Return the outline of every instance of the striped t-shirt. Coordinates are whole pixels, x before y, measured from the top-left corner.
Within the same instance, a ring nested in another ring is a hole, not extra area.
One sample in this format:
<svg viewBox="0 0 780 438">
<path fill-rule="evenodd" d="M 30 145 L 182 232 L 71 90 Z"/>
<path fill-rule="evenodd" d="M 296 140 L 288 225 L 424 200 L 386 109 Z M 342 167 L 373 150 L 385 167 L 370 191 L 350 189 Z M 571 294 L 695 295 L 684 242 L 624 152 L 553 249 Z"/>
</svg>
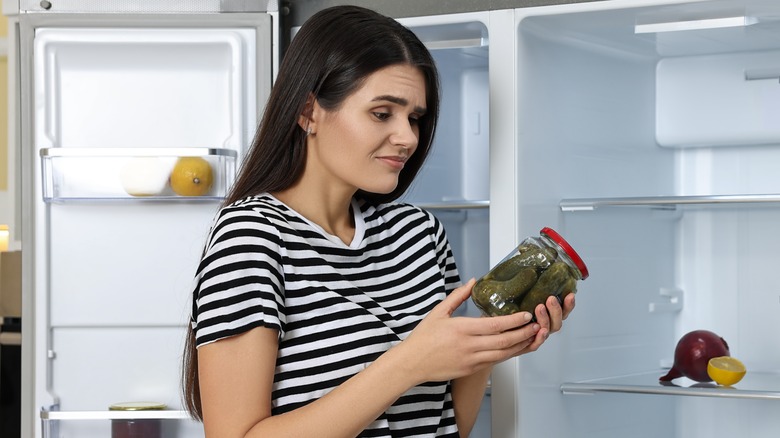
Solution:
<svg viewBox="0 0 780 438">
<path fill-rule="evenodd" d="M 221 210 L 209 234 L 207 246 L 196 276 L 193 303 L 193 325 L 199 346 L 261 326 L 278 329 L 279 341 L 272 397 L 272 415 L 293 410 L 321 397 L 367 366 L 391 347 L 404 339 L 427 313 L 460 283 L 452 252 L 441 223 L 431 214 L 417 207 L 398 203 L 375 206 L 354 201 L 355 236 L 350 246 L 329 234 L 272 196 L 266 194 L 241 200 Z M 401 397 L 361 435 L 366 437 L 435 436 L 458 437 L 452 403 L 450 382 L 430 382 L 411 389 Z"/>
</svg>

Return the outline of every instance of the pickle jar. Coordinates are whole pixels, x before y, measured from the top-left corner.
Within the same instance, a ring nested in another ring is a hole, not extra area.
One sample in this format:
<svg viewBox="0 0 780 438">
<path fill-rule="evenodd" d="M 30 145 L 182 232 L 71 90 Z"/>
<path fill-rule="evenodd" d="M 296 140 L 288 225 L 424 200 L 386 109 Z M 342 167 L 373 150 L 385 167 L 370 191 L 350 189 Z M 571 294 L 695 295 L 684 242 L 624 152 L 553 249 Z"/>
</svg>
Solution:
<svg viewBox="0 0 780 438">
<path fill-rule="evenodd" d="M 129 418 L 125 419 L 113 419 L 111 423 L 111 438 L 160 438 L 162 434 L 162 420 L 157 418 Z M 108 408 L 112 411 L 149 411 L 162 410 L 166 409 L 166 405 L 161 403 L 153 402 L 127 402 L 114 404 Z"/>
<path fill-rule="evenodd" d="M 544 227 L 538 237 L 527 237 L 491 270 L 477 281 L 472 290 L 472 299 L 483 314 L 490 316 L 506 315 L 528 310 L 533 315 L 537 305 L 545 302 L 549 296 L 556 296 L 561 303 L 568 294 L 576 292 L 578 281 L 586 279 L 589 275 L 587 267 L 581 258 L 568 242 L 550 227 Z"/>
</svg>

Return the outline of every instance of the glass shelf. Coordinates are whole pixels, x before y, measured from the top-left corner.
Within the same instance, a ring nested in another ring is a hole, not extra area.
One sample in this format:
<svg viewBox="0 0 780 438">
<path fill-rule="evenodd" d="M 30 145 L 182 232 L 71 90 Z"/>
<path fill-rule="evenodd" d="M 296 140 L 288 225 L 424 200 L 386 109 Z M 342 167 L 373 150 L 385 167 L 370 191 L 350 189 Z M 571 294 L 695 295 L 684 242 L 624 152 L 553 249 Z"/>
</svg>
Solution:
<svg viewBox="0 0 780 438">
<path fill-rule="evenodd" d="M 42 168 L 43 198 L 45 202 L 109 200 L 180 200 L 203 201 L 222 200 L 235 176 L 237 151 L 229 149 L 205 148 L 46 148 L 40 150 Z M 171 188 L 170 179 L 174 168 L 181 158 L 197 158 L 187 167 L 199 173 L 210 170 L 211 183 L 206 190 L 199 190 L 197 184 L 189 186 L 193 193 L 178 194 Z M 209 165 L 204 167 L 203 160 Z"/>
<path fill-rule="evenodd" d="M 622 393 L 689 396 L 770 400 L 780 400 L 780 372 L 766 372 L 748 371 L 742 380 L 732 387 L 719 386 L 713 382 L 705 383 L 699 383 L 686 378 L 676 379 L 672 382 L 660 382 L 659 377 L 665 375 L 668 370 L 659 370 L 655 372 L 578 382 L 566 382 L 561 385 L 561 392 L 565 394 Z"/>
<path fill-rule="evenodd" d="M 559 204 L 562 211 L 566 212 L 575 211 L 591 211 L 601 207 L 623 207 L 627 206 L 650 207 L 666 209 L 675 209 L 679 206 L 725 206 L 739 204 L 775 204 L 780 205 L 780 194 L 753 194 L 751 195 L 719 195 L 697 196 L 673 196 L 639 197 L 593 198 L 569 199 L 564 199 Z"/>
<path fill-rule="evenodd" d="M 41 420 L 48 421 L 98 420 L 148 419 L 175 420 L 190 419 L 190 417 L 186 411 L 180 410 L 147 410 L 125 411 L 114 411 L 110 410 L 100 411 L 50 411 L 42 410 L 40 416 Z"/>
</svg>

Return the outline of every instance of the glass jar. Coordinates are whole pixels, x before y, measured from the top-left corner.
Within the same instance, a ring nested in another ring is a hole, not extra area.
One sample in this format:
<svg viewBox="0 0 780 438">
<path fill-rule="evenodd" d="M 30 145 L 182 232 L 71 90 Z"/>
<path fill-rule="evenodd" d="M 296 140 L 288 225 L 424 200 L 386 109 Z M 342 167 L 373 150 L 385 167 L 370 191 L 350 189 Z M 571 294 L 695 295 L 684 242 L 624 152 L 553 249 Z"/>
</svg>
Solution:
<svg viewBox="0 0 780 438">
<path fill-rule="evenodd" d="M 533 316 L 537 304 L 545 303 L 549 296 L 556 296 L 561 303 L 568 294 L 576 292 L 577 282 L 588 277 L 588 270 L 584 262 L 567 241 L 551 228 L 545 226 L 538 237 L 528 237 L 477 282 L 472 290 L 472 300 L 485 315 L 491 316 L 506 315 L 528 310 Z"/>
<path fill-rule="evenodd" d="M 162 420 L 160 419 L 138 418 L 134 419 L 113 419 L 111 427 L 111 438 L 161 438 Z M 137 411 L 162 410 L 166 408 L 165 404 L 153 402 L 128 402 L 115 404 L 110 406 L 108 410 L 117 411 Z"/>
</svg>

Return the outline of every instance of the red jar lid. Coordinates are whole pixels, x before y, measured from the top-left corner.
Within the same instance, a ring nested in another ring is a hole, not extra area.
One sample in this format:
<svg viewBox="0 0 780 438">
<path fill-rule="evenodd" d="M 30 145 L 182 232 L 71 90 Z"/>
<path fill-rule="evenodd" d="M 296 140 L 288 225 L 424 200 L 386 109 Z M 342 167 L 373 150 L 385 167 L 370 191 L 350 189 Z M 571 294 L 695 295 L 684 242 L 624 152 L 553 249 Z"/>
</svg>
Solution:
<svg viewBox="0 0 780 438">
<path fill-rule="evenodd" d="M 584 281 L 589 275 L 588 270 L 584 262 L 570 244 L 552 228 L 546 227 L 539 232 L 548 237 L 562 248 L 579 270 Z"/>
</svg>

